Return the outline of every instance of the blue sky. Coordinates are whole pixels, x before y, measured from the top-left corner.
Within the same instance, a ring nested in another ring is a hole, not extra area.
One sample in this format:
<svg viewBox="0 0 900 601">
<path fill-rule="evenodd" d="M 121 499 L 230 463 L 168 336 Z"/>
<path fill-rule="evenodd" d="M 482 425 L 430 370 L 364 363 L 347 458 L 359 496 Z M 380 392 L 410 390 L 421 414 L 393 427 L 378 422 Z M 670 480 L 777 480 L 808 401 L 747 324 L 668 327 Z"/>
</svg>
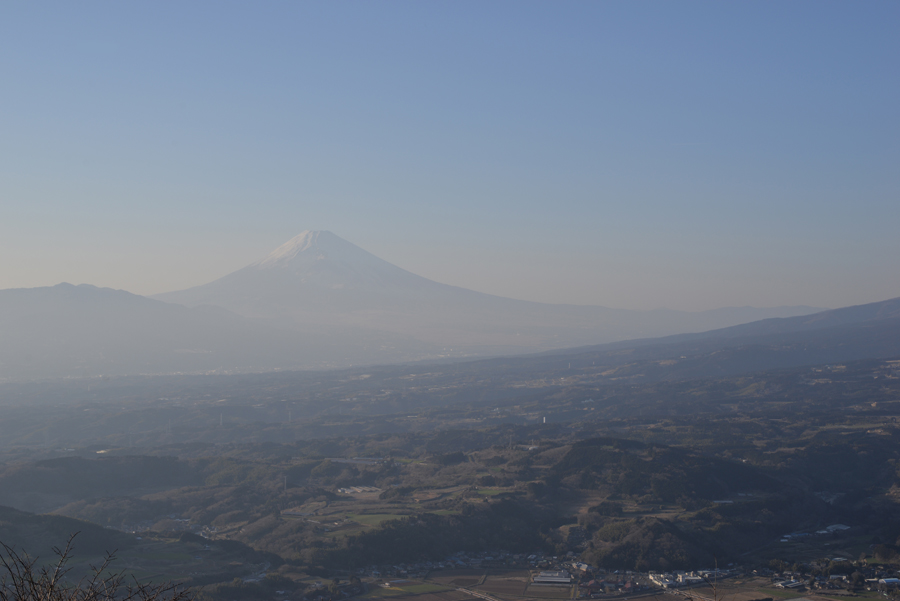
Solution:
<svg viewBox="0 0 900 601">
<path fill-rule="evenodd" d="M 250 263 L 303 229 L 327 229 L 404 268 L 439 281 L 518 298 L 620 307 L 702 309 L 724 306 L 804 304 L 833 307 L 900 296 L 900 110 L 900 5 L 895 2 L 676 2 L 198 2 L 5 3 L 0 11 L 0 288 L 49 285 L 68 280 L 151 294 L 203 283 Z"/>
</svg>

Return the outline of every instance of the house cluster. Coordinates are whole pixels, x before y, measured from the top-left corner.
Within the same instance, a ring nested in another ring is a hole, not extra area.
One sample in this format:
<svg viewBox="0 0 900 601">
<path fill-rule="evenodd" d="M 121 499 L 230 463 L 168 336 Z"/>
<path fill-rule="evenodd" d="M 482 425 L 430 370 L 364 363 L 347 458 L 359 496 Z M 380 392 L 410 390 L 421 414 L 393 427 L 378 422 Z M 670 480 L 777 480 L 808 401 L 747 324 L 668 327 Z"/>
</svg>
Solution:
<svg viewBox="0 0 900 601">
<path fill-rule="evenodd" d="M 813 575 L 810 570 L 802 571 L 787 571 L 772 574 L 772 583 L 775 588 L 791 589 L 829 590 L 865 588 L 870 591 L 887 591 L 900 589 L 900 579 L 895 571 L 886 567 L 872 564 L 866 565 L 856 565 L 851 566 L 852 573 L 830 574 L 823 574 Z M 837 557 L 828 561 L 835 563 L 850 562 L 845 558 Z M 803 567 L 816 567 L 812 565 Z"/>
<path fill-rule="evenodd" d="M 590 598 L 594 599 L 599 598 L 606 594 L 632 594 L 649 590 L 651 587 L 648 582 L 641 579 L 636 579 L 635 575 L 630 573 L 621 575 L 612 573 L 608 573 L 604 575 L 597 574 L 597 576 L 586 581 L 583 580 L 579 585 L 578 594 L 579 598 Z"/>
<path fill-rule="evenodd" d="M 370 576 L 375 578 L 390 577 L 424 577 L 428 572 L 440 570 L 518 567 L 524 567 L 548 569 L 562 569 L 562 564 L 558 563 L 556 557 L 547 557 L 540 553 L 530 554 L 514 554 L 503 551 L 490 551 L 479 553 L 457 553 L 450 556 L 441 561 L 427 561 L 407 564 L 372 566 L 357 571 L 358 576 Z"/>
<path fill-rule="evenodd" d="M 678 588 L 678 587 L 700 585 L 716 580 L 726 578 L 734 574 L 728 570 L 700 570 L 698 571 L 678 571 L 662 573 L 650 572 L 648 576 L 649 581 L 657 587 L 665 589 Z"/>
<path fill-rule="evenodd" d="M 538 586 L 569 586 L 578 583 L 577 594 L 580 599 L 590 598 L 595 599 L 607 594 L 632 594 L 652 589 L 650 582 L 641 573 L 629 571 L 608 571 L 602 568 L 590 566 L 586 563 L 568 560 L 556 563 L 556 571 L 542 571 L 532 577 L 532 584 Z M 555 557 L 550 559 L 557 560 Z"/>
<path fill-rule="evenodd" d="M 653 586 L 644 575 L 630 571 L 608 571 L 577 561 L 573 556 L 553 556 L 542 553 L 514 554 L 503 551 L 492 551 L 483 553 L 457 553 L 441 561 L 412 563 L 387 566 L 370 566 L 357 572 L 358 576 L 382 580 L 388 578 L 400 578 L 419 579 L 426 578 L 430 572 L 442 570 L 500 568 L 527 569 L 532 573 L 530 585 L 537 587 L 570 587 L 578 583 L 578 599 L 595 599 L 611 594 L 630 594 L 651 590 Z"/>
<path fill-rule="evenodd" d="M 387 458 L 375 457 L 355 457 L 353 458 L 327 458 L 327 460 L 333 463 L 369 466 L 374 466 L 385 462 Z"/>
<path fill-rule="evenodd" d="M 775 582 L 774 585 L 775 588 L 788 589 L 796 589 L 804 587 L 805 583 L 801 581 L 790 579 L 792 580 L 787 580 Z"/>
<path fill-rule="evenodd" d="M 863 585 L 866 590 L 873 591 L 890 591 L 900 589 L 900 580 L 898 572 L 883 566 L 863 566 L 858 569 L 860 574 L 864 577 Z"/>
<path fill-rule="evenodd" d="M 512 568 L 527 569 L 536 573 L 533 583 L 542 584 L 570 585 L 575 582 L 585 583 L 593 579 L 595 573 L 604 573 L 604 571 L 593 568 L 587 564 L 577 561 L 571 556 L 552 556 L 539 552 L 528 554 L 515 554 L 504 551 L 490 551 L 478 553 L 456 553 L 440 561 L 430 561 L 393 565 L 370 566 L 357 571 L 357 575 L 361 577 L 369 576 L 375 578 L 395 577 L 404 578 L 424 578 L 429 572 L 441 570 L 460 569 Z M 551 582 L 549 574 L 565 574 L 555 577 L 562 580 Z"/>
<path fill-rule="evenodd" d="M 350 486 L 352 487 L 340 488 L 336 491 L 343 494 L 375 493 L 379 493 L 383 490 L 377 487 L 365 486 Z"/>
</svg>

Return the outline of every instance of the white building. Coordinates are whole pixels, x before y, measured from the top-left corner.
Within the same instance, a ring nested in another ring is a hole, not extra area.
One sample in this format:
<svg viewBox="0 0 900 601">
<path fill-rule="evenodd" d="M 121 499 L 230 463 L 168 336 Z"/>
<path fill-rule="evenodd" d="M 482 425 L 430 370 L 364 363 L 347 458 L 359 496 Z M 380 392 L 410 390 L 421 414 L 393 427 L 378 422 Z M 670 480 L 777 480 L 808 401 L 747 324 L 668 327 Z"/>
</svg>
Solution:
<svg viewBox="0 0 900 601">
<path fill-rule="evenodd" d="M 570 585 L 572 580 L 571 576 L 567 572 L 563 571 L 553 572 L 555 571 L 541 571 L 538 575 L 533 577 L 533 584 Z"/>
</svg>

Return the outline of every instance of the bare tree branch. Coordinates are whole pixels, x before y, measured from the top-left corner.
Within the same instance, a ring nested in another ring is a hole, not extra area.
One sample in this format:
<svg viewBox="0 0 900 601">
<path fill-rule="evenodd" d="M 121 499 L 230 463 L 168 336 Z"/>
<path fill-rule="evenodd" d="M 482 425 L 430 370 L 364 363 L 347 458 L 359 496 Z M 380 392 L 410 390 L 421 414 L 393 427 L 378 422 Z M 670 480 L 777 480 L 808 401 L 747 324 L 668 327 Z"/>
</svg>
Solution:
<svg viewBox="0 0 900 601">
<path fill-rule="evenodd" d="M 107 552 L 102 562 L 98 566 L 90 565 L 91 572 L 81 579 L 77 585 L 66 585 L 63 580 L 70 569 L 67 564 L 72 555 L 73 543 L 77 533 L 70 536 L 64 548 L 53 547 L 53 551 L 58 559 L 52 566 L 37 566 L 38 558 L 32 558 L 25 553 L 20 553 L 0 540 L 0 601 L 191 601 L 194 596 L 190 591 L 175 583 L 168 582 L 159 584 L 141 583 L 131 576 L 132 583 L 125 584 L 126 575 L 124 571 L 112 572 L 111 567 L 116 557 L 114 552 Z"/>
</svg>

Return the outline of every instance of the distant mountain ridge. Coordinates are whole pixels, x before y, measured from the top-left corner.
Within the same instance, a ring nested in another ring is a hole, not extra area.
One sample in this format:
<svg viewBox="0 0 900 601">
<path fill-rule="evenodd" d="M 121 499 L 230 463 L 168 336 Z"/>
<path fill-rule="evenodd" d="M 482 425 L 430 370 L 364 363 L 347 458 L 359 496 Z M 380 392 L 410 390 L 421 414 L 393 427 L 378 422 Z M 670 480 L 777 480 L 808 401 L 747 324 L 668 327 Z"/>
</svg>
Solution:
<svg viewBox="0 0 900 601">
<path fill-rule="evenodd" d="M 255 372 L 277 369 L 328 368 L 370 362 L 374 354 L 386 346 L 404 344 L 407 352 L 384 353 L 392 361 L 412 360 L 428 350 L 386 335 L 374 339 L 361 334 L 352 340 L 335 338 L 345 334 L 325 327 L 297 327 L 287 331 L 262 322 L 245 318 L 218 307 L 204 306 L 192 308 L 162 302 L 119 290 L 63 283 L 52 287 L 0 290 L 0 381 L 104 375 Z"/>
<path fill-rule="evenodd" d="M 263 372 L 272 370 L 321 369 L 366 365 L 523 354 L 625 340 L 680 334 L 689 337 L 725 326 L 765 328 L 782 321 L 763 321 L 757 326 L 735 324 L 777 315 L 821 325 L 842 317 L 802 317 L 814 311 L 810 306 L 769 309 L 730 308 L 694 313 L 667 310 L 643 311 L 537 303 L 494 296 L 431 281 L 393 265 L 328 232 L 304 232 L 262 259 L 209 284 L 149 298 L 119 290 L 67 284 L 40 288 L 0 290 L 0 381 L 105 375 Z"/>
<path fill-rule="evenodd" d="M 244 316 L 295 324 L 324 324 L 389 332 L 443 348 L 454 347 L 459 351 L 480 354 L 512 353 L 582 344 L 707 330 L 770 317 L 810 314 L 820 310 L 812 307 L 782 307 L 770 309 L 728 308 L 696 313 L 666 310 L 638 311 L 587 306 L 545 304 L 499 297 L 436 282 L 399 268 L 327 231 L 305 231 L 262 259 L 210 283 L 185 290 L 156 295 L 151 298 L 188 306 L 215 305 Z"/>
<path fill-rule="evenodd" d="M 900 319 L 900 297 L 887 300 L 835 309 L 825 310 L 813 314 L 776 318 L 770 318 L 704 332 L 682 334 L 652 339 L 628 341 L 629 346 L 647 342 L 655 345 L 666 344 L 675 344 L 692 341 L 729 340 L 747 339 L 766 336 L 776 336 L 802 332 L 809 332 L 846 326 L 888 324 L 891 320 Z"/>
<path fill-rule="evenodd" d="M 645 382 L 655 380 L 679 380 L 729 376 L 766 370 L 870 359 L 900 358 L 900 298 L 825 311 L 813 315 L 764 320 L 706 332 L 620 342 L 559 350 L 509 360 L 546 367 L 549 363 L 579 365 L 633 366 L 615 371 L 618 377 L 639 373 Z"/>
<path fill-rule="evenodd" d="M 409 304 L 415 304 L 421 296 L 455 289 L 411 273 L 381 259 L 329 232 L 305 231 L 281 246 L 264 258 L 210 283 L 180 291 L 154 295 L 154 299 L 190 306 L 206 304 L 217 305 L 249 317 L 279 318 L 311 311 L 333 313 L 381 308 L 385 301 L 405 300 Z M 348 292 L 365 291 L 369 296 L 355 297 Z"/>
</svg>

